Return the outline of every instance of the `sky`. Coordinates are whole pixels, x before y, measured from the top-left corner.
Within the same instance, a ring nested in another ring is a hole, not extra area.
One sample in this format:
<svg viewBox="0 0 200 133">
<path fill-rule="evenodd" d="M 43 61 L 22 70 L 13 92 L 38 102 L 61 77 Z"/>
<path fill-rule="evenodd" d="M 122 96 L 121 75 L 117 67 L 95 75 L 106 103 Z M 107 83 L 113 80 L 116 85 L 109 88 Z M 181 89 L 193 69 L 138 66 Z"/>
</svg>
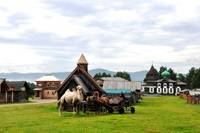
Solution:
<svg viewBox="0 0 200 133">
<path fill-rule="evenodd" d="M 165 66 L 173 68 L 176 72 L 187 73 L 191 67 L 200 67 L 200 1 L 198 0 L 107 0 L 14 0 L 0 0 L 0 72 L 19 72 L 23 73 L 34 72 L 64 72 L 73 70 L 82 52 L 85 56 L 89 63 L 89 69 L 100 68 L 116 71 L 135 71 L 148 70 L 153 62 L 155 67 Z"/>
</svg>

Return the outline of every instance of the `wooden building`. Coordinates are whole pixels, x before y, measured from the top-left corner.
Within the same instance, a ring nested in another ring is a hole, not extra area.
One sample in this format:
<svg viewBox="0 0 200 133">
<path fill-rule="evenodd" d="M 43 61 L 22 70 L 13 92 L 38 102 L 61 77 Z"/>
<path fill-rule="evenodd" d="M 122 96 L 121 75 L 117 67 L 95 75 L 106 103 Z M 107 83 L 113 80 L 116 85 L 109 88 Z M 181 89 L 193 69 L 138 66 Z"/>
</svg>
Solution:
<svg viewBox="0 0 200 133">
<path fill-rule="evenodd" d="M 0 79 L 0 103 L 4 103 L 21 102 L 26 102 L 28 101 L 29 91 L 30 93 L 30 88 L 27 82 L 25 81 L 7 81 L 4 79 Z"/>
<path fill-rule="evenodd" d="M 97 82 L 103 89 L 107 94 L 108 96 L 112 97 L 118 95 L 124 94 L 127 99 L 131 99 L 132 102 L 130 103 L 138 103 L 141 98 L 140 91 L 141 93 L 142 86 L 142 82 L 136 81 L 129 81 L 124 79 L 120 77 L 102 77 L 101 79 L 97 80 Z"/>
<path fill-rule="evenodd" d="M 97 80 L 97 83 L 104 89 L 102 90 L 111 89 L 123 89 L 132 91 L 137 90 L 141 90 L 142 86 L 142 82 L 138 81 L 129 81 L 124 79 L 120 77 L 102 77 L 101 79 Z"/>
<path fill-rule="evenodd" d="M 144 92 L 147 94 L 151 94 L 168 95 L 177 95 L 181 90 L 185 89 L 187 84 L 183 82 L 180 81 L 178 77 L 177 76 L 177 80 L 174 80 L 170 79 L 170 74 L 167 70 L 165 71 L 161 74 L 162 78 L 159 78 L 159 75 L 157 71 L 152 64 L 151 68 L 147 74 L 145 80 L 144 78 L 144 83 L 142 84 Z"/>
<path fill-rule="evenodd" d="M 26 102 L 28 101 L 30 89 L 31 89 L 26 81 L 7 81 L 8 87 L 9 85 L 8 96 L 8 102 Z"/>
<path fill-rule="evenodd" d="M 7 103 L 8 99 L 7 96 L 8 98 L 8 92 L 9 88 L 7 84 L 5 79 L 0 79 L 0 103 Z"/>
<path fill-rule="evenodd" d="M 79 60 L 78 61 L 77 66 L 73 71 L 63 82 L 57 91 L 58 95 L 58 97 L 56 98 L 60 99 L 60 98 L 65 92 L 68 89 L 72 90 L 74 88 L 78 85 L 81 85 L 83 87 L 84 91 L 87 95 L 91 95 L 93 93 L 91 92 L 97 91 L 101 94 L 106 93 L 101 88 L 96 82 L 93 78 L 88 72 L 88 64 L 87 60 L 86 60 L 84 55 L 82 54 Z"/>
<path fill-rule="evenodd" d="M 47 76 L 43 76 L 40 78 L 36 80 L 36 87 L 34 91 L 35 95 L 35 98 L 44 99 L 55 99 L 57 98 L 57 94 L 56 90 L 58 89 L 61 83 L 61 80 L 60 80 L 54 76 L 49 75 Z"/>
</svg>

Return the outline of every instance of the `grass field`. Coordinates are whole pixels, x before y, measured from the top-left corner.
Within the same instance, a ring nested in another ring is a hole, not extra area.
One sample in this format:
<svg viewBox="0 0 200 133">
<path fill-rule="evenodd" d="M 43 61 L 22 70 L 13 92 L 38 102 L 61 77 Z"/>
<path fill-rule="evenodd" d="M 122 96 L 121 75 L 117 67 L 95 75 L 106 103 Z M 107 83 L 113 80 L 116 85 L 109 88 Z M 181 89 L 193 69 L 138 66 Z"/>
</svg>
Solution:
<svg viewBox="0 0 200 133">
<path fill-rule="evenodd" d="M 162 97 L 147 97 L 143 99 L 143 102 L 137 105 L 135 114 L 122 114 L 124 115 L 115 114 L 99 115 L 97 116 L 93 114 L 86 115 L 82 114 L 79 116 L 73 116 L 73 114 L 65 112 L 63 117 L 59 117 L 55 104 L 44 104 L 32 105 L 0 106 L 0 133 L 61 133 L 59 132 L 72 133 L 78 132 L 83 133 L 111 133 L 109 132 L 117 133 L 136 132 L 143 133 L 141 132 L 154 133 L 166 133 L 177 132 L 200 133 L 200 105 L 189 105 L 185 103 L 185 101 L 177 97 L 169 96 L 164 96 Z"/>
</svg>

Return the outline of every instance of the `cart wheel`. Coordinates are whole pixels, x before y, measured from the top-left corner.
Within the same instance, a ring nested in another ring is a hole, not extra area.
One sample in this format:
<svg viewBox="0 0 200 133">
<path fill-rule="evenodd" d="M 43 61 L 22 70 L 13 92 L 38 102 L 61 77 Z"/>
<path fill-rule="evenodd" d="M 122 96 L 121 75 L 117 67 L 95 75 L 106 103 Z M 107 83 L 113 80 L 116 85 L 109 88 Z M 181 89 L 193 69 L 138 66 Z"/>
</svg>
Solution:
<svg viewBox="0 0 200 133">
<path fill-rule="evenodd" d="M 119 114 L 123 114 L 125 112 L 124 109 L 125 108 L 120 107 L 118 111 L 119 111 Z"/>
<path fill-rule="evenodd" d="M 133 107 L 131 107 L 131 113 L 135 113 L 135 108 Z"/>
</svg>

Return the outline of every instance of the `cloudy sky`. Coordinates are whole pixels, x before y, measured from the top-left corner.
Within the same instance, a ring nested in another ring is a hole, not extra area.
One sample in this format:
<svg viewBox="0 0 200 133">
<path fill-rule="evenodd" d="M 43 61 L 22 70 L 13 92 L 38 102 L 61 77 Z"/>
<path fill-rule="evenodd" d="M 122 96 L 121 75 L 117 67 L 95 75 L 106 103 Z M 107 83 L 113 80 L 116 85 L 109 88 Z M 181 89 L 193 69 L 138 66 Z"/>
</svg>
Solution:
<svg viewBox="0 0 200 133">
<path fill-rule="evenodd" d="M 200 0 L 107 0 L 13 0 L 0 0 L 0 72 L 54 72 L 69 71 L 73 69 L 81 53 L 84 53 L 89 63 L 90 69 L 97 68 L 103 68 L 118 71 L 136 71 L 149 69 L 152 63 L 157 67 L 162 65 L 173 68 L 178 72 L 187 72 L 192 66 L 199 67 L 200 63 Z"/>
</svg>

